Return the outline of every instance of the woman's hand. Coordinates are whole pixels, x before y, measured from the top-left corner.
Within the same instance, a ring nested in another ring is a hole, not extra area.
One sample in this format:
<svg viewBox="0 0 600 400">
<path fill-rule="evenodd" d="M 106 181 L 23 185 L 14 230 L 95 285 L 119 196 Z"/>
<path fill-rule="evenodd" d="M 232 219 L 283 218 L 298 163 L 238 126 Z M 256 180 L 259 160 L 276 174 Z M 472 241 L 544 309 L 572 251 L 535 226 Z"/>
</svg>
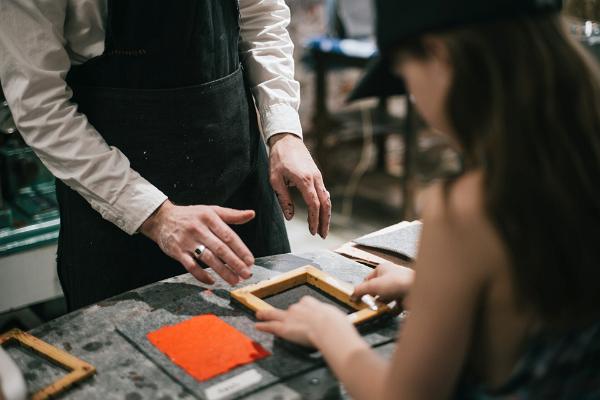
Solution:
<svg viewBox="0 0 600 400">
<path fill-rule="evenodd" d="M 305 296 L 297 303 L 289 307 L 287 311 L 274 308 L 257 312 L 257 319 L 265 321 L 256 324 L 256 329 L 266 332 L 271 333 L 284 339 L 306 346 L 318 347 L 317 339 L 324 339 L 324 336 L 331 333 L 339 335 L 348 330 L 354 331 L 353 326 L 345 314 L 331 305 L 320 302 L 309 296 Z"/>
<path fill-rule="evenodd" d="M 411 269 L 404 267 L 394 265 L 390 263 L 382 263 L 370 274 L 366 277 L 364 282 L 356 286 L 352 297 L 358 299 L 365 294 L 369 294 L 374 296 L 378 295 L 381 301 L 386 302 L 402 299 L 411 287 L 414 280 L 415 272 Z"/>
<path fill-rule="evenodd" d="M 176 206 L 167 200 L 157 211 L 142 224 L 140 231 L 158 244 L 163 252 L 179 262 L 199 281 L 209 284 L 215 283 L 213 278 L 199 266 L 198 261 L 201 261 L 211 268 L 225 280 L 232 285 L 239 283 L 241 279 L 251 278 L 251 267 L 254 263 L 254 257 L 250 251 L 235 232 L 227 224 L 245 224 L 254 218 L 255 212 L 251 210 L 237 210 L 215 206 Z M 206 246 L 201 255 L 196 255 L 194 251 L 200 245 Z"/>
</svg>

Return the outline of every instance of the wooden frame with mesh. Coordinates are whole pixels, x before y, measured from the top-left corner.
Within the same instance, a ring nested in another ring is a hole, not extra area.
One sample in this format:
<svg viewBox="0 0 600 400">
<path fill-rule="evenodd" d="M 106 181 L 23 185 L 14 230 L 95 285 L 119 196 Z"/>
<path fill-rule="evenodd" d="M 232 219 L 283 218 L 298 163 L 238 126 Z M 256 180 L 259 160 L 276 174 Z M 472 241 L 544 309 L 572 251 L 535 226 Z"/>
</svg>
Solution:
<svg viewBox="0 0 600 400">
<path fill-rule="evenodd" d="M 274 307 L 262 299 L 287 291 L 287 290 L 306 284 L 314 287 L 348 306 L 355 311 L 347 316 L 353 324 L 358 325 L 371 320 L 392 310 L 384 302 L 376 301 L 377 310 L 373 310 L 361 301 L 356 302 L 351 297 L 353 289 L 351 285 L 344 283 L 311 265 L 306 265 L 262 282 L 237 289 L 231 292 L 232 298 L 254 312 Z"/>
</svg>

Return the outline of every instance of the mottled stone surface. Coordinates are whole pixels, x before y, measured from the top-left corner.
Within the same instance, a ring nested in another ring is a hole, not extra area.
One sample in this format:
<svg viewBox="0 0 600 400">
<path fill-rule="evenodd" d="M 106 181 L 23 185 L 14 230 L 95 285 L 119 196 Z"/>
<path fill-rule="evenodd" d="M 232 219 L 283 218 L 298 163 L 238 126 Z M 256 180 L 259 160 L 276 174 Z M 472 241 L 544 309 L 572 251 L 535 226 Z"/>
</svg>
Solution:
<svg viewBox="0 0 600 400">
<path fill-rule="evenodd" d="M 207 293 L 206 288 L 186 274 L 134 290 L 54 320 L 33 330 L 32 334 L 93 364 L 97 370 L 96 375 L 71 389 L 60 397 L 71 399 L 185 399 L 202 396 L 203 392 L 191 390 L 181 382 L 181 376 L 175 376 L 145 354 L 118 330 L 127 330 L 133 337 L 136 332 L 132 327 L 139 325 L 138 337 L 142 331 L 169 321 L 176 321 L 210 310 L 273 351 L 274 354 L 261 370 L 272 376 L 271 382 L 280 382 L 251 393 L 242 391 L 235 394 L 254 399 L 310 399 L 333 398 L 341 396 L 339 386 L 330 372 L 318 358 L 298 355 L 273 339 L 253 329 L 253 320 L 250 314 L 229 303 L 229 286 L 219 278 Z M 349 283 L 357 284 L 371 269 L 349 261 L 333 253 L 320 251 L 296 256 L 284 255 L 258 259 L 256 263 L 264 268 L 256 268 L 251 283 L 268 278 L 276 272 L 283 272 L 310 263 Z M 33 391 L 64 373 L 60 369 L 12 345 L 8 351 L 24 371 L 28 385 Z M 396 331 L 395 323 L 376 328 L 365 337 L 372 343 L 387 343 Z M 252 365 L 236 369 L 232 375 L 257 366 Z M 386 344 L 383 349 L 392 348 Z"/>
</svg>

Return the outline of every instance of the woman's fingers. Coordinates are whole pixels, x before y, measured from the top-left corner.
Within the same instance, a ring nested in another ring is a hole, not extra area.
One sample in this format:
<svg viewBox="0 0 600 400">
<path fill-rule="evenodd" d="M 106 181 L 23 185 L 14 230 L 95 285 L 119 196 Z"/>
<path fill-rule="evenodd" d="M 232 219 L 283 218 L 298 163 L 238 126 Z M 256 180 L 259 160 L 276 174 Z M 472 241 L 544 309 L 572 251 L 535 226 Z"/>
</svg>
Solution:
<svg viewBox="0 0 600 400">
<path fill-rule="evenodd" d="M 370 279 L 370 280 L 365 281 L 355 287 L 354 291 L 352 295 L 353 298 L 358 299 L 364 295 L 367 294 L 374 295 L 378 295 L 377 290 L 377 283 L 374 279 Z"/>
<path fill-rule="evenodd" d="M 367 280 L 356 286 L 352 296 L 356 300 L 366 294 L 375 295 L 379 296 L 382 301 L 386 302 L 399 299 L 405 296 L 407 292 L 410 288 L 414 279 L 414 271 L 407 268 L 393 266 L 394 270 L 383 274 L 379 271 L 378 276 Z"/>
<path fill-rule="evenodd" d="M 290 341 L 306 346 L 313 346 L 311 336 L 316 330 L 318 325 L 322 325 L 323 321 L 329 323 L 329 319 L 323 315 L 330 312 L 327 307 L 314 298 L 308 297 L 304 297 L 297 303 L 290 306 L 287 311 L 274 308 L 259 311 L 256 315 L 258 319 L 264 321 L 256 323 L 256 328 L 262 331 L 271 333 Z M 328 306 L 333 308 L 339 315 L 342 319 L 346 320 L 346 316 L 332 306 Z"/>
<path fill-rule="evenodd" d="M 267 322 L 259 322 L 255 324 L 256 329 L 264 332 L 273 334 L 278 336 L 282 336 L 282 332 L 284 328 L 284 323 L 280 321 L 271 321 Z"/>
<path fill-rule="evenodd" d="M 268 308 L 270 309 L 260 310 L 256 313 L 257 320 L 258 319 L 266 322 L 260 322 L 256 323 L 256 328 L 259 330 L 279 336 L 281 336 L 283 332 L 284 326 L 284 320 L 287 312 L 276 308 Z"/>
<path fill-rule="evenodd" d="M 301 299 L 296 305 L 296 309 L 299 310 L 305 309 L 301 306 L 313 307 L 325 304 L 313 297 L 308 295 L 304 295 Z"/>
<path fill-rule="evenodd" d="M 256 316 L 258 319 L 263 320 L 275 320 L 282 321 L 285 317 L 286 313 L 287 312 L 280 309 L 274 308 L 275 307 L 257 311 Z"/>
<path fill-rule="evenodd" d="M 352 296 L 356 301 L 365 295 L 379 296 L 379 300 L 384 302 L 388 302 L 396 299 L 395 294 L 400 295 L 400 293 L 396 293 L 396 290 L 388 284 L 381 278 L 374 278 L 360 284 L 356 286 Z"/>
<path fill-rule="evenodd" d="M 378 269 L 373 269 L 364 279 L 364 281 L 367 281 L 372 279 L 378 276 Z"/>
</svg>

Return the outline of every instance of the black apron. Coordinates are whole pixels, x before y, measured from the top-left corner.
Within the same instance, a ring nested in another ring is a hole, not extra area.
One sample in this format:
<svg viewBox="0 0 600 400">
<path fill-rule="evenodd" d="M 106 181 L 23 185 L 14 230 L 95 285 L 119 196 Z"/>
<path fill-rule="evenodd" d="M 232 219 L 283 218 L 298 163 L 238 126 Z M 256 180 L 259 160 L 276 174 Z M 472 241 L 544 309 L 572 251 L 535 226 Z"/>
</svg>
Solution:
<svg viewBox="0 0 600 400">
<path fill-rule="evenodd" d="M 129 159 L 132 168 L 161 190 L 175 203 L 181 205 L 203 204 L 256 210 L 256 217 L 251 223 L 233 227 L 256 257 L 290 252 L 282 215 L 268 180 L 268 161 L 264 144 L 260 136 L 252 97 L 244 81 L 238 54 L 239 24 L 238 0 L 109 0 L 104 54 L 70 70 L 67 80 L 74 93 L 73 100 L 110 146 L 118 147 Z M 70 311 L 130 289 L 186 272 L 179 263 L 165 255 L 154 242 L 139 234 L 130 236 L 100 216 L 79 194 L 57 180 L 61 225 L 57 257 L 59 277 Z"/>
</svg>

